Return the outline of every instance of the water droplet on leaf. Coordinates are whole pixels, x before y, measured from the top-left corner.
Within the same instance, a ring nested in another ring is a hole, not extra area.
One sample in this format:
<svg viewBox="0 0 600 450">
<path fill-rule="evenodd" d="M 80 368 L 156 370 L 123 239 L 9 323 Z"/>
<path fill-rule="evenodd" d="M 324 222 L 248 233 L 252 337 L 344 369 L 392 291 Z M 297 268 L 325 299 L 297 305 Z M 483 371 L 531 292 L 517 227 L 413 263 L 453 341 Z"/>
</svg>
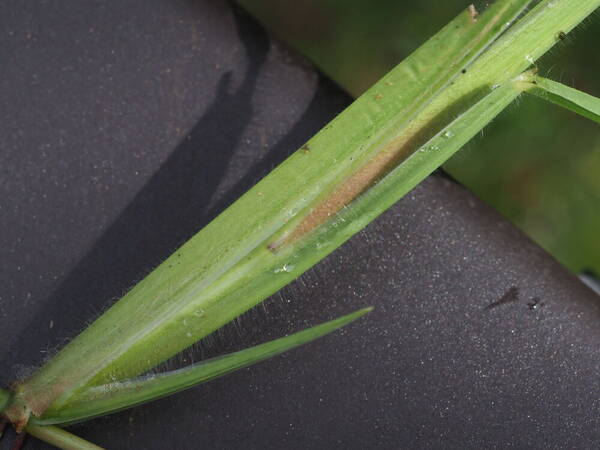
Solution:
<svg viewBox="0 0 600 450">
<path fill-rule="evenodd" d="M 280 268 L 278 268 L 274 270 L 274 273 L 289 273 L 293 271 L 294 267 L 293 265 L 289 264 L 285 264 Z"/>
</svg>

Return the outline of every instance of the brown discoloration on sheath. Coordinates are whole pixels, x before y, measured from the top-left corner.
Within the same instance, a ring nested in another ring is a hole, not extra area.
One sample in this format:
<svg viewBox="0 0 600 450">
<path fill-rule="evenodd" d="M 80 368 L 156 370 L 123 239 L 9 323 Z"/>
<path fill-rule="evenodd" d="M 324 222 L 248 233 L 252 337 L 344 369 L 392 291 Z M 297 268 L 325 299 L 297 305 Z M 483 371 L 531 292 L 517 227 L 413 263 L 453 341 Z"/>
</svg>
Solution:
<svg viewBox="0 0 600 450">
<path fill-rule="evenodd" d="M 498 11 L 492 20 L 491 20 L 484 26 L 474 42 L 478 42 L 499 22 L 503 15 L 507 10 L 511 6 L 508 3 L 502 10 Z M 476 9 L 474 5 L 469 5 L 468 12 L 470 16 L 470 20 L 471 24 L 476 24 L 479 13 Z"/>
<path fill-rule="evenodd" d="M 31 415 L 38 417 L 42 416 L 51 404 L 63 394 L 67 389 L 72 388 L 71 380 L 64 378 L 57 382 L 48 386 L 43 390 L 26 391 L 27 383 L 25 382 L 15 389 L 16 393 L 13 402 L 5 412 L 5 414 L 11 421 L 17 430 L 22 430 L 27 424 Z"/>
<path fill-rule="evenodd" d="M 25 429 L 29 420 L 31 413 L 30 409 L 25 405 L 17 402 L 13 402 L 3 413 L 6 418 L 10 421 L 17 432 L 20 433 Z"/>
<path fill-rule="evenodd" d="M 472 3 L 468 8 L 468 10 L 470 17 L 472 23 L 477 22 L 477 18 L 479 15 L 479 13 L 476 8 Z"/>
<path fill-rule="evenodd" d="M 375 97 L 376 100 L 379 100 L 383 99 L 383 95 L 381 94 L 377 94 Z"/>
<path fill-rule="evenodd" d="M 62 395 L 63 391 L 59 385 L 54 385 L 47 391 L 43 393 L 39 393 L 35 397 L 30 399 L 24 397 L 25 404 L 27 404 L 33 414 L 37 416 L 41 416 L 50 405 L 53 402 Z"/>
<path fill-rule="evenodd" d="M 302 146 L 301 149 L 303 152 L 303 153 L 307 154 L 310 153 L 311 150 L 309 145 L 307 144 L 306 144 Z"/>
<path fill-rule="evenodd" d="M 406 156 L 412 145 L 412 139 L 401 137 L 390 143 L 355 173 L 351 175 L 309 213 L 291 233 L 276 241 L 269 244 L 267 248 L 273 252 L 277 252 L 282 246 L 296 241 L 330 219 L 343 208 L 348 205 L 359 195 L 365 191 L 393 167 L 397 164 L 398 160 Z M 402 136 L 415 136 L 411 133 L 407 133 Z"/>
</svg>

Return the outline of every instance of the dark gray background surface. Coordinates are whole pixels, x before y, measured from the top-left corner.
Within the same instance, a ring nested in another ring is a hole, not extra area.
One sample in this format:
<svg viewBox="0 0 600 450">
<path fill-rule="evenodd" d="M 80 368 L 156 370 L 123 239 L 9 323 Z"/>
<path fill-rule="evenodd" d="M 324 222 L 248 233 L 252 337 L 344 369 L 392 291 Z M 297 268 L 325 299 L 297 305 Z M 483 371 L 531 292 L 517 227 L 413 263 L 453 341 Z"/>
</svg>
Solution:
<svg viewBox="0 0 600 450">
<path fill-rule="evenodd" d="M 304 62 L 270 39 L 260 27 L 225 1 L 146 0 L 69 2 L 4 0 L 0 2 L 0 133 L 0 380 L 4 383 L 30 372 L 138 280 L 346 106 L 350 100 Z M 599 385 L 600 303 L 593 293 L 488 207 L 446 177 L 432 176 L 391 210 L 291 286 L 173 362 L 170 367 L 264 341 L 370 304 L 377 307 L 372 314 L 341 332 L 276 359 L 155 403 L 74 427 L 75 432 L 109 449 L 280 448 L 596 448 L 600 438 Z M 44 447 L 30 439 L 25 448 Z"/>
</svg>

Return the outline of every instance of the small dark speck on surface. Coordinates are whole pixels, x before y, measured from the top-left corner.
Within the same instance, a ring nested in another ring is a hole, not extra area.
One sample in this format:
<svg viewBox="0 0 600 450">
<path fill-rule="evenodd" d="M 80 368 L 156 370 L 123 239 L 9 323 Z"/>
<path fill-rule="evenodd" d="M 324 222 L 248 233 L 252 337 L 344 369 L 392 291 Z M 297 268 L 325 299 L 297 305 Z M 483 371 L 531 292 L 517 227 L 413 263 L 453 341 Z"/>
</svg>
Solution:
<svg viewBox="0 0 600 450">
<path fill-rule="evenodd" d="M 485 309 L 490 310 L 505 304 L 517 302 L 519 299 L 519 291 L 518 287 L 514 286 L 504 293 L 504 294 L 500 299 L 488 305 Z"/>
<path fill-rule="evenodd" d="M 535 311 L 541 309 L 545 304 L 545 303 L 541 301 L 538 297 L 534 297 L 527 305 L 531 311 Z"/>
</svg>

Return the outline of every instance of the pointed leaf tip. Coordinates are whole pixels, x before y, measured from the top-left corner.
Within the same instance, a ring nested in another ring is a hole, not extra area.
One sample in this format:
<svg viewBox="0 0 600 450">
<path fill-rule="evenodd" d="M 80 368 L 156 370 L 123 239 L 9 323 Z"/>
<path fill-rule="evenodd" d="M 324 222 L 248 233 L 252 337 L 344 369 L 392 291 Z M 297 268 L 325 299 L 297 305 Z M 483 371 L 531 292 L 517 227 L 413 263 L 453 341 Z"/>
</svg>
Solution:
<svg viewBox="0 0 600 450">
<path fill-rule="evenodd" d="M 63 407 L 54 410 L 50 408 L 41 418 L 32 418 L 32 422 L 37 425 L 50 425 L 72 423 L 111 413 L 166 396 L 216 378 L 267 359 L 326 335 L 356 320 L 371 311 L 373 307 L 367 307 L 333 320 L 293 334 L 237 352 L 210 359 L 175 371 L 90 388 L 84 391 Z"/>
<path fill-rule="evenodd" d="M 600 124 L 600 99 L 588 94 L 555 81 L 536 76 L 530 80 L 528 92 L 541 98 L 561 106 Z"/>
</svg>

